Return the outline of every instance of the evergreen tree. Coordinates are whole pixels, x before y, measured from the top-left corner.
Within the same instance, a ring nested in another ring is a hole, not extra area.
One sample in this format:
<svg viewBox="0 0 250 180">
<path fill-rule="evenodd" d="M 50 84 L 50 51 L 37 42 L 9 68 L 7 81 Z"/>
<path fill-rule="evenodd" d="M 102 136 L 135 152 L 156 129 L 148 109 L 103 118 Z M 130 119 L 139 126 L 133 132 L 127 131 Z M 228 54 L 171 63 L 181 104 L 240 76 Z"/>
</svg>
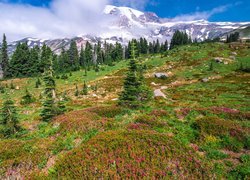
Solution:
<svg viewBox="0 0 250 180">
<path fill-rule="evenodd" d="M 49 59 L 50 59 L 52 55 L 52 51 L 49 47 L 44 44 L 42 47 L 41 52 L 41 56 L 39 68 L 40 73 L 44 73 L 46 70 L 50 68 L 50 64 Z"/>
<path fill-rule="evenodd" d="M 33 47 L 35 48 L 30 49 L 30 55 L 29 59 L 27 63 L 27 66 L 30 67 L 28 70 L 27 74 L 32 76 L 37 75 L 38 75 L 39 71 L 39 55 L 40 51 L 39 53 L 40 50 L 38 46 Z"/>
<path fill-rule="evenodd" d="M 61 69 L 57 70 L 59 73 L 66 72 L 70 70 L 70 64 L 68 53 L 64 50 L 66 49 L 62 48 L 61 53 L 58 58 L 59 68 Z"/>
<path fill-rule="evenodd" d="M 14 86 L 13 81 L 11 81 L 10 88 L 11 89 L 15 90 L 13 89 L 15 89 L 15 84 Z"/>
<path fill-rule="evenodd" d="M 227 35 L 227 40 L 226 41 L 227 43 L 236 42 L 238 41 L 240 36 L 239 32 L 234 32 L 236 33 L 233 33 L 229 35 Z"/>
<path fill-rule="evenodd" d="M 0 127 L 0 133 L 4 135 L 2 136 L 8 137 L 8 136 L 16 134 L 20 129 L 18 117 L 17 111 L 13 101 L 8 98 L 9 99 L 5 101 L 1 110 Z"/>
<path fill-rule="evenodd" d="M 41 84 L 41 82 L 39 78 L 38 78 L 36 82 L 35 83 L 35 88 L 39 88 L 39 87 Z"/>
<path fill-rule="evenodd" d="M 93 48 L 91 44 L 87 41 L 86 43 L 84 55 L 85 55 L 85 59 L 84 57 L 86 64 L 87 68 L 88 67 L 93 64 L 93 60 L 92 62 L 93 58 L 93 51 L 92 53 L 93 49 Z"/>
<path fill-rule="evenodd" d="M 84 84 L 82 92 L 83 95 L 87 95 L 88 93 L 88 87 L 85 81 L 84 80 Z"/>
<path fill-rule="evenodd" d="M 79 91 L 77 83 L 76 85 L 75 96 L 78 97 L 79 95 Z"/>
<path fill-rule="evenodd" d="M 101 47 L 101 43 L 102 42 L 98 41 L 97 48 L 97 64 L 102 64 L 103 62 L 103 53 Z"/>
<path fill-rule="evenodd" d="M 7 51 L 8 46 L 5 34 L 3 34 L 2 46 L 1 51 L 1 57 L 0 64 L 0 68 L 2 68 L 3 73 L 3 77 L 7 77 L 8 75 L 9 64 L 8 49 Z"/>
<path fill-rule="evenodd" d="M 79 63 L 81 67 L 85 67 L 86 65 L 85 60 L 85 56 L 84 52 L 85 53 L 82 45 L 81 48 L 79 60 Z"/>
<path fill-rule="evenodd" d="M 158 38 L 154 46 L 154 51 L 155 53 L 159 53 L 160 51 L 160 44 Z"/>
<path fill-rule="evenodd" d="M 146 39 L 144 38 L 140 38 L 140 45 L 141 49 L 140 53 L 143 54 L 147 54 L 148 52 L 148 43 Z"/>
<path fill-rule="evenodd" d="M 209 66 L 209 71 L 213 71 L 214 67 L 213 69 L 214 65 L 213 67 L 213 62 L 211 62 Z"/>
<path fill-rule="evenodd" d="M 43 108 L 41 114 L 42 120 L 48 122 L 55 116 L 57 115 L 56 98 L 55 90 L 56 86 L 55 81 L 53 77 L 52 60 L 52 58 L 50 58 L 50 64 L 49 69 L 44 73 L 46 73 L 43 80 L 44 80 L 45 86 L 44 95 L 45 93 L 45 100 L 43 103 Z"/>
<path fill-rule="evenodd" d="M 168 41 L 166 40 L 164 44 L 164 49 L 163 47 L 164 51 L 166 51 L 168 50 Z"/>
<path fill-rule="evenodd" d="M 20 104 L 25 105 L 31 104 L 31 103 L 35 102 L 35 99 L 27 89 L 25 91 L 25 95 L 23 96 Z"/>
<path fill-rule="evenodd" d="M 152 42 L 150 42 L 149 45 L 149 52 L 150 54 L 154 54 L 154 47 Z"/>
<path fill-rule="evenodd" d="M 119 98 L 119 103 L 120 105 L 129 107 L 134 108 L 138 107 L 144 102 L 148 101 L 150 98 L 151 94 L 150 92 L 144 84 L 143 72 L 141 68 L 138 68 L 138 65 L 136 59 L 137 50 L 136 49 L 136 42 L 132 40 L 131 47 L 131 59 L 129 65 L 129 70 L 126 78 L 124 82 L 124 89 L 121 94 Z"/>
<path fill-rule="evenodd" d="M 1 94 L 5 93 L 5 88 L 1 83 L 0 81 L 0 93 L 3 93 Z"/>
<path fill-rule="evenodd" d="M 27 43 L 19 43 L 16 48 L 15 52 L 14 52 L 10 62 L 9 75 L 11 77 L 26 77 L 31 75 L 30 72 L 30 51 L 28 47 Z"/>
<path fill-rule="evenodd" d="M 75 41 L 71 41 L 69 51 L 68 49 L 69 61 L 70 66 L 69 68 L 74 71 L 79 70 L 79 57 L 78 52 L 77 45 Z"/>
<path fill-rule="evenodd" d="M 178 30 L 176 31 L 175 32 L 171 40 L 170 47 L 170 49 L 172 49 L 176 47 L 176 46 L 189 44 L 190 43 L 189 40 L 190 42 L 189 38 L 190 39 L 187 34 L 186 32 L 182 32 Z"/>
</svg>

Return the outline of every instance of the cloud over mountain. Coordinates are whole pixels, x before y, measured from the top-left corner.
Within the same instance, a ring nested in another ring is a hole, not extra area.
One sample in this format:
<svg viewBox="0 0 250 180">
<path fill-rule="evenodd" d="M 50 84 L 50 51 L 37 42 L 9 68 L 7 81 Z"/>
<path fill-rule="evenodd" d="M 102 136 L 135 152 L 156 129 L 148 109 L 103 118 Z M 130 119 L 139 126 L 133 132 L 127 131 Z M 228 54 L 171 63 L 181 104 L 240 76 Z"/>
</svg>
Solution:
<svg viewBox="0 0 250 180">
<path fill-rule="evenodd" d="M 0 18 L 1 20 L 0 33 L 6 33 L 10 40 L 18 39 L 23 37 L 32 36 L 42 38 L 51 38 L 64 37 L 66 36 L 71 37 L 79 34 L 86 33 L 96 34 L 102 31 L 102 27 L 105 27 L 105 23 L 110 20 L 103 16 L 102 12 L 106 4 L 110 4 L 108 0 L 93 0 L 89 1 L 85 0 L 53 0 L 48 7 L 37 7 L 29 5 L 21 4 L 13 4 L 6 2 L 0 2 Z"/>
</svg>

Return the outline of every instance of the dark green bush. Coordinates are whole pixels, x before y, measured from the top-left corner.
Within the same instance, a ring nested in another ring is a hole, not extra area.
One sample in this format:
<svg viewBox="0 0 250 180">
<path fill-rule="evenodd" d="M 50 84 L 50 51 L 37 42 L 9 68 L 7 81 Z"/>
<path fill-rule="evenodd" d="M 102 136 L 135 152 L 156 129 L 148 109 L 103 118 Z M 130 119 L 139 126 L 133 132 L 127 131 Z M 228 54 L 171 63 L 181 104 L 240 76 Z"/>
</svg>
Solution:
<svg viewBox="0 0 250 180">
<path fill-rule="evenodd" d="M 240 142 L 240 141 L 233 137 L 227 136 L 225 136 L 222 138 L 222 142 L 221 143 L 223 147 L 227 149 L 232 151 L 239 152 L 244 146 L 244 144 Z"/>
</svg>

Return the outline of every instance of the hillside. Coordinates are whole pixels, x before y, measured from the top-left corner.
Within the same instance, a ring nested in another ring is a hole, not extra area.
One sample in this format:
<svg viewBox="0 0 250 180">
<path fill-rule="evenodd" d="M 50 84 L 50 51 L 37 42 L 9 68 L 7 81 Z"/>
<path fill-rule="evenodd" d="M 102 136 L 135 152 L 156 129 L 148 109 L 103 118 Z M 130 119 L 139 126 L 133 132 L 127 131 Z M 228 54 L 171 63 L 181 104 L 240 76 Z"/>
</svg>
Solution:
<svg viewBox="0 0 250 180">
<path fill-rule="evenodd" d="M 143 108 L 139 109 L 128 109 L 117 106 L 117 99 L 122 89 L 123 81 L 127 71 L 127 61 L 116 62 L 114 66 L 102 65 L 100 73 L 90 69 L 85 77 L 83 69 L 68 75 L 68 80 L 57 76 L 56 81 L 57 94 L 63 95 L 67 101 L 67 112 L 54 118 L 50 123 L 42 122 L 39 117 L 42 99 L 40 95 L 44 88 L 44 84 L 38 88 L 34 87 L 38 78 L 30 78 L 14 79 L 2 81 L 1 85 L 5 87 L 5 93 L 0 93 L 0 104 L 2 104 L 7 92 L 18 107 L 22 131 L 13 137 L 6 139 L 0 137 L 0 179 L 10 178 L 41 179 L 139 179 L 143 178 L 156 179 L 244 179 L 250 178 L 250 108 L 249 79 L 250 57 L 249 44 L 235 44 L 231 46 L 220 43 L 199 43 L 185 46 L 181 46 L 166 52 L 162 58 L 160 54 L 142 56 L 137 60 L 146 66 L 145 80 L 152 91 L 164 93 L 165 97 L 156 97 Z M 37 101 L 29 105 L 21 105 L 21 99 L 27 88 Z M 75 96 L 75 83 L 81 91 L 85 80 L 88 86 L 88 95 Z M 168 78 L 160 79 L 155 77 L 155 73 L 165 73 Z"/>
</svg>

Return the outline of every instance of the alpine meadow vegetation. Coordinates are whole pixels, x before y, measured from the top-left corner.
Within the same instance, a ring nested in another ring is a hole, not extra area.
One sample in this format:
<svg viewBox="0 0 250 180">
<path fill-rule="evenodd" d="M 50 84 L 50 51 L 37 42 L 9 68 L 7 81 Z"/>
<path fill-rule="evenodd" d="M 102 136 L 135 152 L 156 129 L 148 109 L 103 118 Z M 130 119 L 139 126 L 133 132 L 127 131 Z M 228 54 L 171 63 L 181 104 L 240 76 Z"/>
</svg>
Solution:
<svg viewBox="0 0 250 180">
<path fill-rule="evenodd" d="M 249 76 L 250 58 L 249 43 L 233 42 L 216 42 L 210 39 L 203 42 L 192 40 L 186 32 L 177 31 L 171 41 L 149 41 L 145 38 L 131 40 L 127 45 L 96 41 L 96 45 L 86 41 L 86 46 L 80 46 L 74 41 L 69 41 L 69 48 L 63 47 L 58 54 L 45 44 L 41 47 L 35 46 L 31 49 L 26 42 L 17 44 L 16 50 L 11 54 L 6 53 L 7 40 L 5 35 L 1 49 L 0 64 L 3 68 L 4 76 L 0 83 L 0 179 L 249 179 L 250 175 L 250 141 Z"/>
</svg>

